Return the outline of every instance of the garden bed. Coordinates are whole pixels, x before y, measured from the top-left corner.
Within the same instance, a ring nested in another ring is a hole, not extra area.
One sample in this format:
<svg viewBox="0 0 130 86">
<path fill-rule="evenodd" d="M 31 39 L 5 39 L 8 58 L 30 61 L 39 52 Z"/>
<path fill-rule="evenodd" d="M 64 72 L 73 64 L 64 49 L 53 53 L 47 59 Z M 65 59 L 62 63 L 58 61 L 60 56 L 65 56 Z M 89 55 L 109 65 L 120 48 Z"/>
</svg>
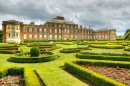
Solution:
<svg viewBox="0 0 130 86">
<path fill-rule="evenodd" d="M 7 75 L 1 78 L 0 79 L 0 86 L 25 86 L 24 79 L 25 78 L 21 75 Z"/>
<path fill-rule="evenodd" d="M 19 78 L 19 81 L 22 81 L 20 82 L 19 83 L 20 85 L 18 85 L 19 86 L 25 86 L 23 85 L 21 85 L 21 84 L 25 84 L 25 85 L 26 86 L 41 86 L 38 80 L 38 78 L 33 71 L 33 70 L 28 67 L 4 67 L 0 69 L 0 72 L 1 84 L 3 83 L 4 85 L 0 85 L 1 86 L 17 86 L 15 85 L 6 85 L 8 82 L 8 84 L 12 84 L 16 83 L 14 84 L 18 83 L 18 81 Z"/>
<path fill-rule="evenodd" d="M 90 66 L 90 64 L 85 64 L 87 65 L 80 65 L 85 68 L 86 68 L 95 72 L 103 75 L 115 80 L 124 84 L 126 84 L 126 86 L 130 86 L 130 69 L 124 68 L 123 68 L 115 67 L 117 68 L 104 66 L 103 67 L 95 66 Z"/>
<path fill-rule="evenodd" d="M 88 80 L 93 83 L 97 86 L 126 86 L 126 85 L 110 78 L 101 74 L 95 72 L 87 68 L 85 68 L 79 65 L 84 65 L 89 64 L 93 66 L 102 66 L 113 67 L 128 68 L 129 70 L 130 66 L 130 62 L 115 61 L 99 60 L 92 60 L 88 59 L 90 60 L 77 60 L 69 61 L 65 62 L 65 67 L 70 71 L 73 73 L 78 75 L 83 78 Z"/>
</svg>

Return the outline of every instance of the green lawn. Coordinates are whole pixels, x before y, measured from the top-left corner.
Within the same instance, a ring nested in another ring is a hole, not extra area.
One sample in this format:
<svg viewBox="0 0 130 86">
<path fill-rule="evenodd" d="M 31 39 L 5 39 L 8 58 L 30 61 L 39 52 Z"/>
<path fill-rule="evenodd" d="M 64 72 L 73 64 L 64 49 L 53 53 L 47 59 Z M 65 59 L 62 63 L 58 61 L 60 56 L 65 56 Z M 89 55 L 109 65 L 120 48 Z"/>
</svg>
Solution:
<svg viewBox="0 0 130 86">
<path fill-rule="evenodd" d="M 11 66 L 28 66 L 37 71 L 40 76 L 44 82 L 47 86 L 88 86 L 88 85 L 76 78 L 65 71 L 61 69 L 61 66 L 63 66 L 65 61 L 68 60 L 72 59 L 76 59 L 74 55 L 75 55 L 75 53 L 69 54 L 64 54 L 59 52 L 60 49 L 59 49 L 52 51 L 56 54 L 60 56 L 60 58 L 54 61 L 47 62 L 43 63 L 19 63 L 7 62 L 7 59 L 11 56 L 8 54 L 0 54 L 0 67 Z M 23 48 L 21 49 L 25 52 L 27 52 L 31 49 L 23 45 L 19 48 Z M 75 47 L 78 45 L 62 45 L 58 44 L 58 46 L 62 46 L 64 48 Z"/>
</svg>

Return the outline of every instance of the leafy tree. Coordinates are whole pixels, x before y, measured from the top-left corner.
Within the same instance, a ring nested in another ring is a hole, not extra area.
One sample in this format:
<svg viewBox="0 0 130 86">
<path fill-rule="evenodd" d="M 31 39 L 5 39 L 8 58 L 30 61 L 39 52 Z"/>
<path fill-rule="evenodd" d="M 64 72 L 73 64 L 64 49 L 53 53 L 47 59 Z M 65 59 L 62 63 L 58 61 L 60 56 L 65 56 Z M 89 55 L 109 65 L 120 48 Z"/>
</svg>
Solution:
<svg viewBox="0 0 130 86">
<path fill-rule="evenodd" d="M 130 29 L 128 29 L 125 31 L 124 38 L 126 39 L 130 39 Z"/>
</svg>

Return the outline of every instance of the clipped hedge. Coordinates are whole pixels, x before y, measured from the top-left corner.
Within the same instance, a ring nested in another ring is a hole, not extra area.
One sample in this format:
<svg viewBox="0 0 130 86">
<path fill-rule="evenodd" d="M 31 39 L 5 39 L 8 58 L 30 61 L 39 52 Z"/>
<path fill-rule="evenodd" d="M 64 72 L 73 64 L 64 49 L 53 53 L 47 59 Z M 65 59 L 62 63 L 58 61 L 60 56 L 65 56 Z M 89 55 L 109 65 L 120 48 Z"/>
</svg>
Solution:
<svg viewBox="0 0 130 86">
<path fill-rule="evenodd" d="M 84 54 L 76 53 L 76 57 L 82 59 L 94 59 L 103 60 L 107 60 L 120 61 L 130 61 L 130 57 L 128 56 L 116 56 L 104 55 L 100 55 L 88 54 Z"/>
<path fill-rule="evenodd" d="M 52 56 L 38 57 L 37 58 L 33 57 L 27 57 L 23 58 L 15 57 L 11 56 L 8 60 L 9 61 L 19 63 L 38 63 L 51 61 L 57 59 L 59 57 L 56 55 L 52 55 Z"/>
<path fill-rule="evenodd" d="M 4 43 L 0 43 L 0 53 L 5 54 L 9 54 L 20 53 L 21 51 L 18 44 L 10 44 Z"/>
<path fill-rule="evenodd" d="M 126 47 L 122 45 L 114 45 L 102 44 L 103 45 L 99 44 L 90 44 L 89 47 L 99 48 L 110 49 L 122 49 Z"/>
<path fill-rule="evenodd" d="M 82 50 L 88 50 L 90 48 L 88 47 L 78 47 L 76 48 L 64 48 L 61 50 L 59 51 L 62 53 L 76 53 L 81 51 Z"/>
<path fill-rule="evenodd" d="M 73 45 L 75 43 L 73 42 L 63 42 L 60 44 L 67 45 Z"/>
<path fill-rule="evenodd" d="M 50 40 L 24 40 L 24 42 L 28 43 L 39 42 L 50 42 Z"/>
<path fill-rule="evenodd" d="M 95 84 L 97 86 L 125 86 L 125 85 L 110 78 L 97 73 L 90 70 L 82 67 L 76 64 L 79 64 L 83 63 L 82 60 L 78 60 L 76 61 L 69 61 L 65 62 L 65 67 L 71 71 L 71 72 L 76 74 L 83 78 L 88 80 Z M 89 59 L 88 62 L 87 61 L 86 59 L 85 61 L 84 59 L 84 64 L 85 62 L 86 61 L 86 63 L 87 63 L 91 64 L 90 63 L 94 65 L 94 62 L 91 62 Z M 96 63 L 98 64 L 99 64 L 101 63 Z M 130 62 L 129 65 L 130 67 Z M 96 60 L 94 61 L 96 62 Z M 122 64 L 121 62 L 120 64 Z M 116 62 L 115 63 L 116 65 Z"/>
<path fill-rule="evenodd" d="M 0 53 L 5 54 L 10 54 L 21 53 L 21 51 L 19 50 L 0 50 Z"/>
<path fill-rule="evenodd" d="M 107 52 L 101 51 L 103 52 L 99 51 L 101 52 L 96 51 L 98 52 L 94 51 L 81 51 L 80 54 L 85 54 L 98 55 L 103 55 L 116 56 L 130 56 L 130 54 L 126 52 Z"/>
<path fill-rule="evenodd" d="M 1 68 L 0 71 L 0 77 L 2 77 L 6 75 L 23 75 L 24 77 L 25 82 L 25 86 L 41 86 L 39 82 L 37 77 L 33 71 L 33 70 L 27 67 L 22 68 L 24 67 L 4 67 L 6 68 Z"/>
<path fill-rule="evenodd" d="M 124 47 L 124 51 L 130 51 L 130 47 L 126 47 L 125 49 Z"/>
<path fill-rule="evenodd" d="M 59 51 L 62 53 L 73 53 L 80 52 L 80 49 L 76 49 L 64 50 L 64 49 Z"/>
<path fill-rule="evenodd" d="M 55 46 L 55 43 L 51 42 L 38 42 L 34 43 L 27 43 L 27 46 L 30 47 L 46 47 L 44 46 L 50 47 Z"/>
<path fill-rule="evenodd" d="M 35 73 L 29 68 L 24 68 L 24 72 L 25 84 L 27 86 L 41 86 Z"/>
<path fill-rule="evenodd" d="M 24 57 L 24 55 L 29 55 L 29 52 L 25 52 L 27 53 L 20 53 L 12 56 L 7 60 L 11 62 L 22 63 L 38 63 L 51 61 L 56 59 L 60 57 L 57 55 L 53 55 L 53 53 L 51 52 L 41 52 L 41 54 L 46 54 L 40 57 L 35 58 L 37 57 Z"/>
</svg>

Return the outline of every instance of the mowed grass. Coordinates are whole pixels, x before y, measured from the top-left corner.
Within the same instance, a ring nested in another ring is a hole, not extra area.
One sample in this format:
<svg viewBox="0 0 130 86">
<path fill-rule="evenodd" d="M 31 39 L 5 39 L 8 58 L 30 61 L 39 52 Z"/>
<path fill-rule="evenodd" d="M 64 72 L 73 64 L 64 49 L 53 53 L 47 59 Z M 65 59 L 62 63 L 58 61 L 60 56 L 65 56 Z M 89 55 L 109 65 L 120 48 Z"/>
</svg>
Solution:
<svg viewBox="0 0 130 86">
<path fill-rule="evenodd" d="M 55 50 L 52 52 L 60 56 L 60 58 L 56 60 L 48 62 L 40 63 L 18 63 L 8 62 L 7 60 L 10 56 L 9 54 L 3 55 L 4 54 L 0 54 L 0 56 L 2 56 L 0 60 L 0 67 L 13 66 L 28 66 L 32 68 L 32 69 L 37 71 L 44 83 L 48 86 L 88 86 L 87 84 L 81 81 L 65 71 L 60 67 L 64 66 L 64 62 L 67 60 L 74 59 L 76 59 L 74 55 L 75 55 L 75 53 L 67 54 L 62 53 L 58 52 L 61 50 L 59 49 Z M 78 45 L 63 45 L 59 44 L 58 46 L 62 46 L 64 48 L 75 47 Z M 26 52 L 30 51 L 30 48 L 27 47 L 23 45 L 21 47 L 24 52 Z"/>
</svg>

